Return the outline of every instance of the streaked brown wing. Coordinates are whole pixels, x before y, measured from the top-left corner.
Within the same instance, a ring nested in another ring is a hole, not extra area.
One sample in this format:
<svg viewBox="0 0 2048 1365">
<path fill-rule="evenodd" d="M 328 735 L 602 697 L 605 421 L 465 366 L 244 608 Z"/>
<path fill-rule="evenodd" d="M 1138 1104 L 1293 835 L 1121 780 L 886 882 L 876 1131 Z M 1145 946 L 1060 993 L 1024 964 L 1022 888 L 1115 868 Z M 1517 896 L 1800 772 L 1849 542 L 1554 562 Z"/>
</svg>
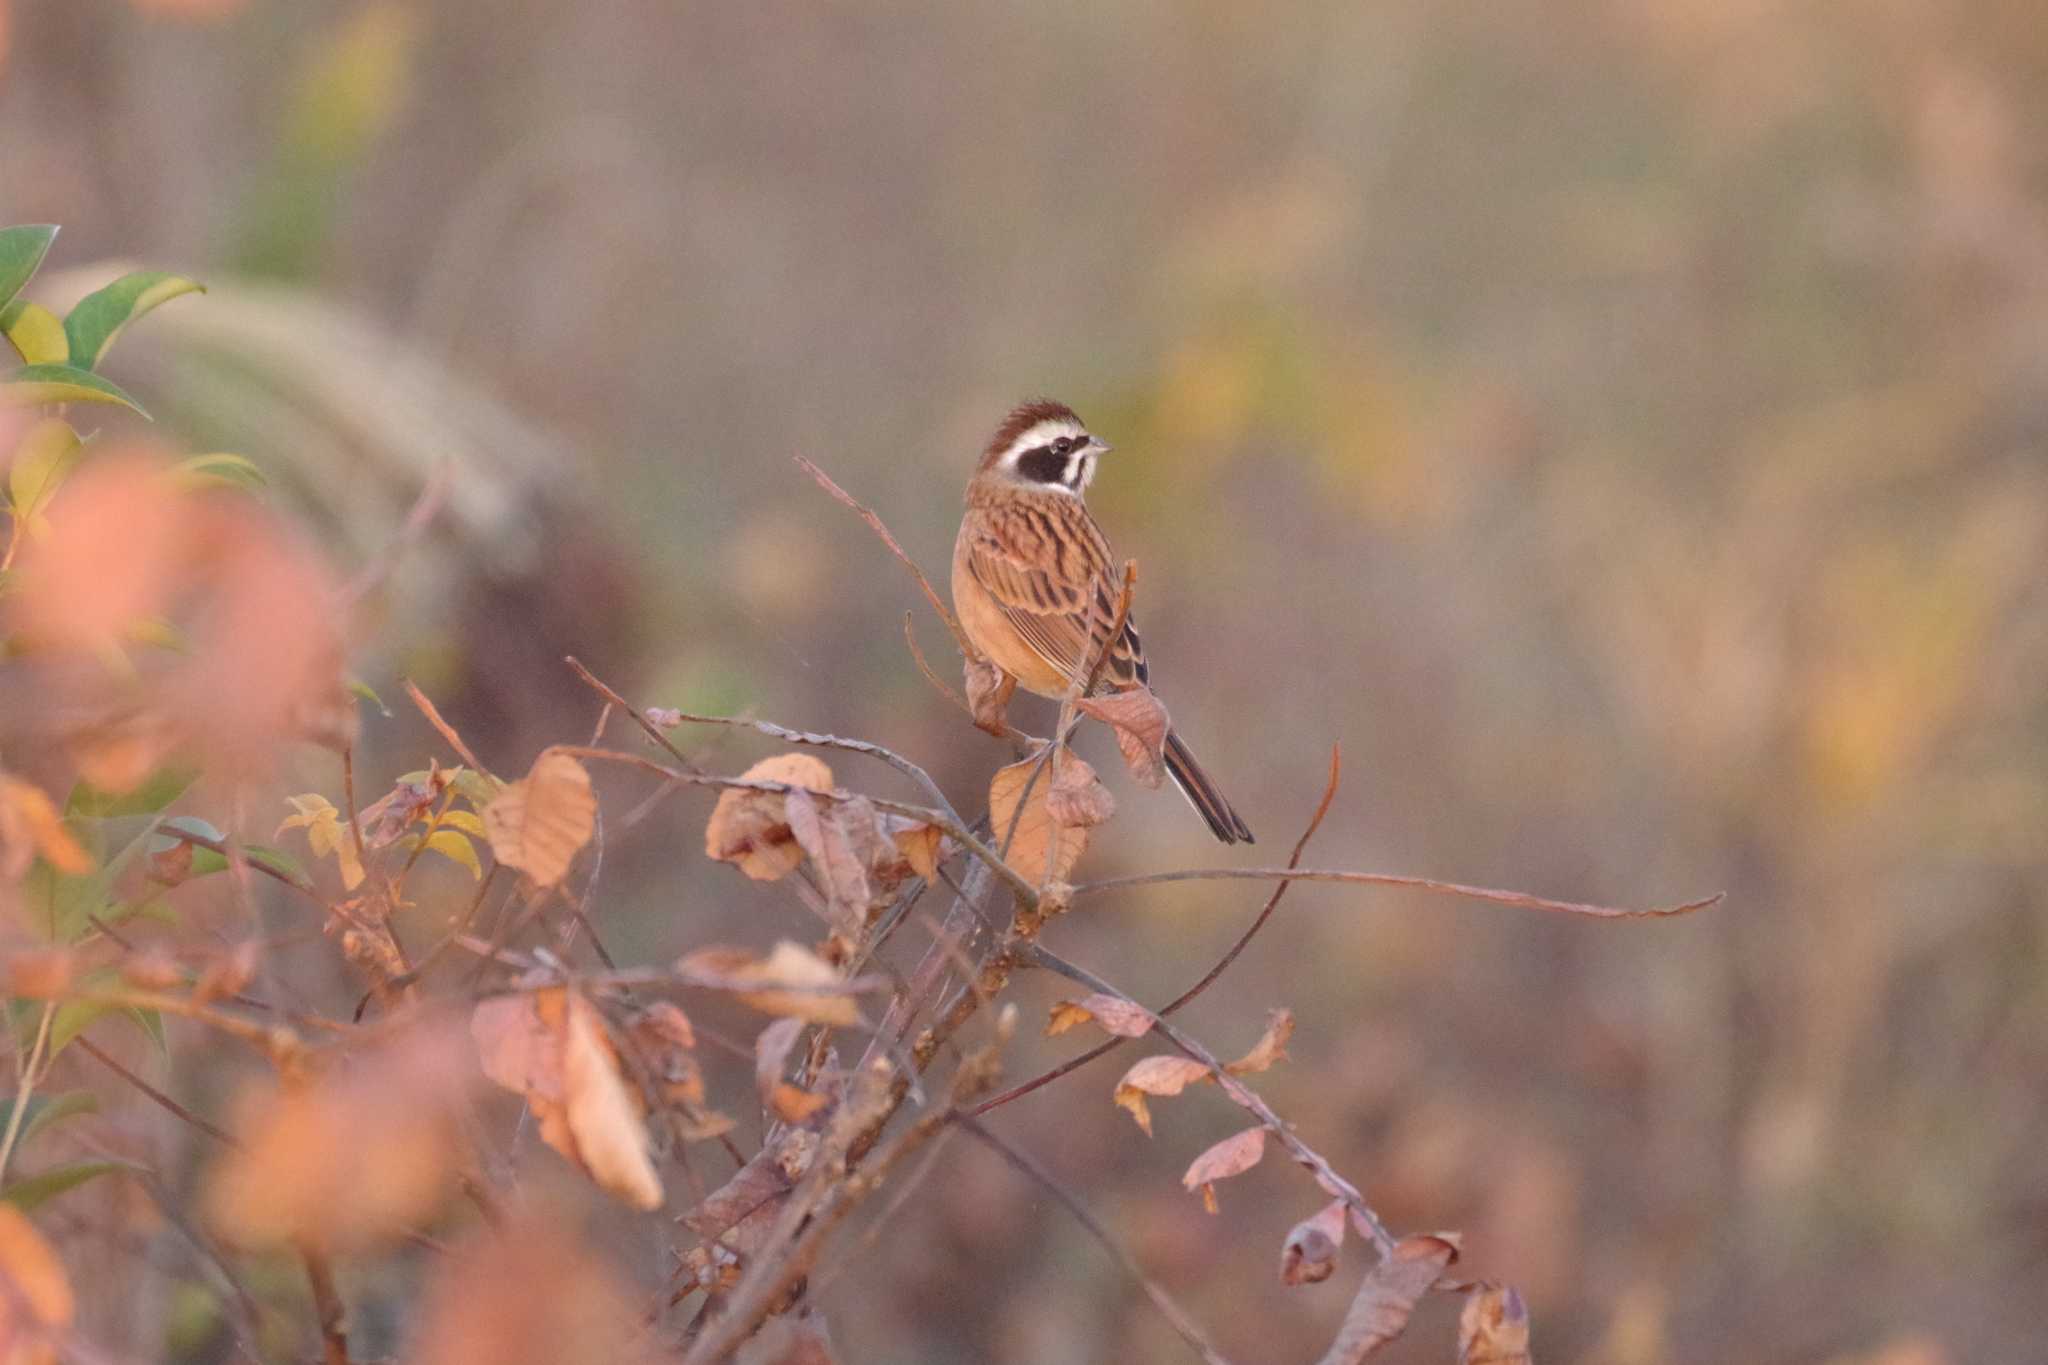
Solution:
<svg viewBox="0 0 2048 1365">
<path fill-rule="evenodd" d="M 1120 583 L 1113 570 L 1109 547 L 1090 517 L 1060 517 L 1032 506 L 984 517 L 970 543 L 967 561 L 969 571 L 1028 644 L 1069 679 L 1078 678 L 1092 663 L 1100 640 L 1113 622 Z M 1148 679 L 1142 648 L 1134 625 L 1129 620 L 1103 669 L 1098 689 L 1125 687 Z"/>
</svg>

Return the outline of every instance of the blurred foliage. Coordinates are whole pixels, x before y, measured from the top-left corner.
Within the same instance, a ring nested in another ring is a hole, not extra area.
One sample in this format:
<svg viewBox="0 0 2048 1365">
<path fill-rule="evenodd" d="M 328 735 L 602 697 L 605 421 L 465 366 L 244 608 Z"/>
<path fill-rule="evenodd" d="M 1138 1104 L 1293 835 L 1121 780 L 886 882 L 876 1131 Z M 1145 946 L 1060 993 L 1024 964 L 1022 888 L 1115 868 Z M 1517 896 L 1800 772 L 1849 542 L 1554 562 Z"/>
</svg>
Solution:
<svg viewBox="0 0 2048 1365">
<path fill-rule="evenodd" d="M 253 5 L 205 29 L 67 5 L 17 8 L 0 102 L 3 216 L 106 225 L 85 246 L 208 263 L 285 276 L 370 316 L 327 354 L 348 378 L 314 420 L 289 396 L 262 409 L 292 495 L 337 529 L 358 497 L 408 505 L 422 469 L 365 462 L 397 436 L 335 440 L 332 411 L 376 413 L 375 378 L 345 362 L 373 334 L 491 387 L 581 453 L 567 482 L 607 508 L 616 535 L 535 517 L 517 521 L 579 587 L 558 597 L 494 569 L 437 579 L 393 654 L 464 688 L 465 733 L 540 729 L 490 678 L 539 677 L 591 614 L 631 601 L 614 639 L 672 705 L 762 714 L 952 756 L 935 775 L 967 790 L 1001 757 L 939 740 L 946 718 L 895 644 L 908 593 L 861 532 L 791 476 L 786 454 L 803 450 L 877 507 L 928 565 L 941 562 L 974 446 L 1014 397 L 1049 389 L 1116 445 L 1094 500 L 1120 551 L 1141 559 L 1140 610 L 1165 700 L 1262 832 L 1305 813 L 1333 737 L 1354 776 L 1315 857 L 1618 900 L 1728 888 L 1726 913 L 1695 924 L 1612 934 L 1393 901 L 1367 910 L 1306 889 L 1240 971 L 1301 1016 L 1302 1081 L 1274 1089 L 1396 1215 L 1457 1213 L 1473 1273 L 1511 1272 L 1533 1300 L 1539 1355 L 1622 1364 L 1684 1359 L 1939 1363 L 2036 1355 L 2029 1286 L 2048 1269 L 2038 1137 L 2048 1094 L 2048 712 L 2048 226 L 2048 20 L 2019 0 L 1455 7 L 1308 3 L 1262 7 L 637 7 Z M 849 1358 L 1156 1359 L 1175 1352 L 1028 1186 L 978 1152 L 944 1168 L 940 1207 L 882 1250 L 896 1292 L 832 1305 Z M 1166 1178 L 1220 1131 L 1154 1157 L 1023 1102 L 1002 1119 L 1090 1197 L 1113 1201 L 1142 1261 L 1178 1291 L 1244 1307 L 1236 1352 L 1308 1357 L 1344 1291 L 1269 1286 L 1263 1257 L 1301 1209 L 1223 1233 Z M 1122 904 L 1065 928 L 1129 981 L 1177 990 L 1250 909 L 1210 891 Z M 675 912 L 744 919 L 755 901 L 661 879 L 625 850 L 615 871 L 648 945 L 675 940 Z M 1185 812 L 1132 798 L 1121 817 L 1170 835 Z M 201 432 L 247 409 L 227 395 L 175 419 Z M 614 560 L 645 565 L 646 600 L 615 591 Z M 282 352 L 290 326 L 247 331 L 243 355 Z M 943 1313 L 968 1282 L 1005 1293 Z"/>
</svg>

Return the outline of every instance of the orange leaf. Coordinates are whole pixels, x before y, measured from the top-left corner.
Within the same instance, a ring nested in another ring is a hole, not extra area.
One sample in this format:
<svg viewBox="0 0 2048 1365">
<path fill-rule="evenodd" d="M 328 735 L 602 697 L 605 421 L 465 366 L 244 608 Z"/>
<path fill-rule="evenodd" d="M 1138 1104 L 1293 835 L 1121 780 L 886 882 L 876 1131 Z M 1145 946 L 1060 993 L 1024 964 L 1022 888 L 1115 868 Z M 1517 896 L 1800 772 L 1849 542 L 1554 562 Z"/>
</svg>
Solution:
<svg viewBox="0 0 2048 1365">
<path fill-rule="evenodd" d="M 1076 709 L 1111 726 L 1121 754 L 1134 781 L 1150 789 L 1158 789 L 1164 778 L 1164 747 L 1170 728 L 1170 719 L 1164 706 L 1148 688 L 1141 685 L 1123 691 L 1077 700 Z"/>
<path fill-rule="evenodd" d="M 900 856 L 907 862 L 918 876 L 928 881 L 935 881 L 941 857 L 940 852 L 943 834 L 939 827 L 920 821 L 894 831 L 892 838 Z"/>
<path fill-rule="evenodd" d="M 1459 1365 L 1531 1365 L 1529 1313 L 1520 1294 L 1511 1286 L 1487 1285 L 1469 1296 L 1459 1319 Z"/>
<path fill-rule="evenodd" d="M 647 1211 L 659 1207 L 665 1196 L 652 1163 L 642 1095 L 622 1078 L 617 1054 L 606 1034 L 601 1014 L 577 993 L 571 991 L 561 1062 L 567 1127 L 576 1147 L 572 1155 L 601 1188 L 633 1207 Z"/>
<path fill-rule="evenodd" d="M 53 801 L 39 788 L 24 780 L 0 774 L 0 877 L 11 881 L 21 876 L 38 853 L 55 870 L 75 876 L 90 871 L 93 861 L 67 829 Z"/>
<path fill-rule="evenodd" d="M 1005 713 L 1017 681 L 988 660 L 970 656 L 964 662 L 964 681 L 967 702 L 976 726 L 1000 738 L 1008 732 Z"/>
<path fill-rule="evenodd" d="M 544 750 L 525 777 L 505 787 L 483 811 L 483 822 L 494 854 L 502 864 L 524 872 L 537 886 L 556 886 L 566 875 L 573 860 L 595 831 L 596 802 L 587 770 L 576 758 L 551 750 Z"/>
<path fill-rule="evenodd" d="M 1226 1070 L 1234 1075 L 1262 1072 L 1287 1056 L 1286 1046 L 1294 1030 L 1295 1021 L 1291 1011 L 1283 1007 L 1269 1011 L 1266 1029 L 1259 1040 L 1247 1054 L 1226 1066 Z"/>
<path fill-rule="evenodd" d="M 1051 881 L 1065 881 L 1087 845 L 1086 828 L 1059 825 L 1047 807 L 1052 778 L 1034 756 L 1000 769 L 991 780 L 989 799 L 992 841 L 999 850 L 1008 839 L 1004 861 L 1026 881 L 1036 885 Z"/>
<path fill-rule="evenodd" d="M 1121 1037 L 1140 1037 L 1151 1030 L 1155 1017 L 1141 1006 L 1120 997 L 1096 993 L 1077 1001 L 1060 1000 L 1051 1007 L 1046 1037 L 1057 1036 L 1082 1023 L 1093 1021 L 1110 1034 Z"/>
<path fill-rule="evenodd" d="M 706 828 L 706 854 L 714 860 L 735 862 L 750 879 L 776 881 L 796 868 L 804 856 L 789 827 L 784 793 L 731 788 L 722 791 Z M 787 753 L 757 762 L 741 775 L 744 780 L 777 782 L 822 792 L 832 789 L 833 777 L 828 766 L 810 754 Z"/>
<path fill-rule="evenodd" d="M 1183 1185 L 1191 1192 L 1201 1190 L 1206 1209 L 1213 1214 L 1217 1211 L 1213 1188 L 1215 1182 L 1240 1174 L 1257 1165 L 1263 1156 L 1267 1130 L 1262 1126 L 1244 1130 L 1211 1146 L 1192 1162 L 1183 1176 Z"/>
<path fill-rule="evenodd" d="M 43 1338 L 67 1334 L 74 1321 L 75 1299 L 64 1268 L 54 1249 L 24 1214 L 12 1204 L 0 1202 L 0 1348 L 8 1365 L 52 1365 L 58 1358 L 56 1346 Z"/>
<path fill-rule="evenodd" d="M 740 1002 L 768 1014 L 791 1016 L 808 1021 L 845 1026 L 859 1023 L 859 1012 L 850 995 L 833 989 L 844 983 L 838 971 L 814 952 L 786 940 L 778 943 L 765 960 L 741 949 L 707 948 L 688 954 L 676 964 L 678 972 L 710 988 L 736 991 Z M 777 990 L 763 987 L 798 988 Z"/>
<path fill-rule="evenodd" d="M 1179 1094 L 1188 1084 L 1208 1078 L 1211 1074 L 1208 1065 L 1193 1059 L 1174 1055 L 1161 1055 L 1143 1059 L 1131 1067 L 1117 1085 L 1113 1097 L 1114 1103 L 1129 1110 L 1137 1124 L 1150 1136 L 1152 1131 L 1146 1096 L 1170 1096 Z"/>
</svg>

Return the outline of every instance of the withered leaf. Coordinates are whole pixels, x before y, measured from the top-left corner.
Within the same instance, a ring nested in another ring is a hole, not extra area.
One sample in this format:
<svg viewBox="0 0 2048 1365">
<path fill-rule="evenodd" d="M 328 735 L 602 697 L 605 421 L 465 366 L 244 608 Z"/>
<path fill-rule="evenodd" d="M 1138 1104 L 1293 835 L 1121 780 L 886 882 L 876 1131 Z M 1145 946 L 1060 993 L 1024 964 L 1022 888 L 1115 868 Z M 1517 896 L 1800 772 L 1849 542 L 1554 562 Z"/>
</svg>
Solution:
<svg viewBox="0 0 2048 1365">
<path fill-rule="evenodd" d="M 804 792 L 791 792 L 785 799 L 785 814 L 790 831 L 807 856 L 826 891 L 835 926 L 854 934 L 865 925 L 870 910 L 883 902 L 875 890 L 879 875 L 896 858 L 895 845 L 883 837 L 875 807 L 863 796 L 840 801 L 814 797 Z"/>
<path fill-rule="evenodd" d="M 1242 1057 L 1226 1065 L 1226 1070 L 1234 1076 L 1265 1071 L 1277 1062 L 1286 1058 L 1286 1046 L 1294 1030 L 1295 1020 L 1291 1010 L 1283 1007 L 1269 1011 L 1266 1029 L 1254 1047 Z"/>
<path fill-rule="evenodd" d="M 784 793 L 731 788 L 722 791 L 706 828 L 706 854 L 714 860 L 735 862 L 750 879 L 774 882 L 797 868 L 804 854 L 790 830 Z M 812 755 L 792 752 L 761 760 L 741 774 L 743 780 L 777 782 L 821 792 L 832 790 L 833 778 L 828 766 Z"/>
<path fill-rule="evenodd" d="M 1459 1365 L 1531 1365 L 1529 1315 L 1521 1295 L 1513 1286 L 1484 1285 L 1468 1297 L 1460 1316 L 1459 1333 Z"/>
<path fill-rule="evenodd" d="M 785 939 L 777 943 L 765 960 L 743 949 L 707 948 L 688 954 L 677 963 L 677 971 L 687 982 L 709 988 L 735 991 L 740 1002 L 766 1013 L 846 1027 L 859 1022 L 859 1014 L 852 996 L 835 989 L 845 983 L 839 972 L 815 953 Z"/>
<path fill-rule="evenodd" d="M 205 1205 L 209 1218 L 233 1243 L 252 1248 L 308 1246 L 336 1253 L 365 1251 L 385 1244 L 432 1213 L 453 1188 L 450 1177 L 463 1152 L 458 1106 L 467 1089 L 459 1045 L 442 1031 L 415 1031 L 367 1055 L 340 1059 L 327 1072 L 242 1105 L 241 1144 L 221 1159 L 206 1181 Z"/>
<path fill-rule="evenodd" d="M 578 759 L 551 749 L 543 751 L 525 777 L 506 786 L 483 811 L 483 823 L 493 852 L 500 863 L 525 873 L 537 886 L 552 887 L 564 879 L 575 857 L 593 835 L 597 805 L 587 769 Z"/>
<path fill-rule="evenodd" d="M 719 1188 L 681 1218 L 683 1223 L 701 1237 L 722 1242 L 743 1255 L 751 1253 L 762 1241 L 793 1184 L 793 1178 L 787 1171 L 772 1146 L 758 1152 Z"/>
<path fill-rule="evenodd" d="M 1200 1190 L 1206 1210 L 1213 1214 L 1218 1211 L 1213 1183 L 1242 1173 L 1257 1165 L 1263 1156 L 1267 1130 L 1261 1126 L 1244 1130 L 1213 1145 L 1194 1159 L 1183 1176 L 1183 1185 L 1191 1192 Z"/>
<path fill-rule="evenodd" d="M 1130 1112 L 1133 1118 L 1148 1136 L 1153 1133 L 1146 1096 L 1176 1096 L 1189 1084 L 1210 1078 L 1211 1073 L 1208 1065 L 1190 1058 L 1168 1054 L 1143 1059 L 1131 1067 L 1119 1081 L 1113 1096 L 1114 1103 Z"/>
<path fill-rule="evenodd" d="M 617 1054 L 605 1033 L 601 1015 L 579 993 L 571 992 L 562 1056 L 565 1117 L 576 1148 L 573 1155 L 601 1188 L 633 1207 L 648 1211 L 659 1207 L 665 1198 L 660 1180 L 652 1165 L 642 1095 L 621 1076 Z"/>
<path fill-rule="evenodd" d="M 805 1020 L 791 1017 L 776 1020 L 765 1027 L 755 1040 L 755 1071 L 757 1087 L 765 1101 L 776 1084 L 782 1081 L 789 1054 L 805 1027 Z"/>
<path fill-rule="evenodd" d="M 364 881 L 365 872 L 357 853 L 352 833 L 331 801 L 315 792 L 286 798 L 296 812 L 281 822 L 275 832 L 280 835 L 291 828 L 304 829 L 311 852 L 320 857 L 333 856 L 337 859 L 345 890 L 353 890 Z"/>
<path fill-rule="evenodd" d="M 63 1265 L 52 1246 L 22 1212 L 11 1203 L 0 1203 L 0 1292 L 0 1348 L 8 1365 L 54 1365 L 58 1355 L 54 1338 L 68 1334 L 75 1317 L 75 1298 Z"/>
<path fill-rule="evenodd" d="M 1052 777 L 1035 756 L 999 769 L 991 781 L 989 804 L 993 844 L 1000 850 L 1008 840 L 1004 861 L 1026 881 L 1035 885 L 1066 880 L 1088 843 L 1086 827 L 1059 825 L 1047 806 Z"/>
<path fill-rule="evenodd" d="M 1120 692 L 1080 699 L 1075 703 L 1078 710 L 1112 726 L 1119 750 L 1134 781 L 1152 790 L 1160 787 L 1164 776 L 1164 747 L 1170 728 L 1170 719 L 1164 706 L 1149 688 L 1141 685 Z"/>
<path fill-rule="evenodd" d="M 1153 1015 L 1141 1006 L 1120 997 L 1094 992 L 1078 1001 L 1059 1000 L 1051 1007 L 1046 1037 L 1057 1036 L 1082 1023 L 1095 1022 L 1106 1032 L 1119 1037 L 1140 1037 L 1150 1031 L 1155 1021 Z"/>
<path fill-rule="evenodd" d="M 1090 828 L 1106 822 L 1115 813 L 1115 801 L 1090 765 L 1069 750 L 1054 761 L 1046 807 L 1055 823 L 1062 826 Z"/>
<path fill-rule="evenodd" d="M 1008 703 L 1016 687 L 1016 680 L 989 661 L 978 657 L 968 657 L 964 663 L 964 682 L 968 704 L 977 727 L 999 737 L 1009 733 L 1005 716 Z"/>
<path fill-rule="evenodd" d="M 1345 1200 L 1337 1199 L 1327 1204 L 1314 1215 L 1296 1224 L 1289 1232 L 1283 1244 L 1280 1262 L 1280 1278 L 1289 1286 L 1319 1283 L 1328 1278 L 1334 1269 L 1336 1256 L 1346 1235 L 1347 1207 Z"/>
<path fill-rule="evenodd" d="M 898 852 L 918 876 L 928 881 L 936 880 L 938 867 L 941 861 L 941 848 L 943 833 L 937 826 L 921 821 L 915 821 L 904 827 L 895 829 L 891 837 Z"/>
<path fill-rule="evenodd" d="M 664 1195 L 650 1159 L 641 1096 L 620 1076 L 617 1055 L 604 1031 L 601 1015 L 581 995 L 559 986 L 481 1002 L 472 1014 L 470 1028 L 484 1074 L 498 1084 L 524 1096 L 545 1141 L 616 1197 L 640 1209 L 658 1207 Z"/>
<path fill-rule="evenodd" d="M 36 785 L 13 776 L 0 775 L 0 876 L 11 881 L 23 875 L 35 856 L 40 855 L 54 870 L 76 876 L 92 869 L 92 859 L 66 827 L 53 801 Z"/>
<path fill-rule="evenodd" d="M 1357 1365 L 1400 1335 L 1405 1328 L 1415 1305 L 1458 1254 L 1454 1240 L 1425 1235 L 1406 1238 L 1363 1279 L 1336 1337 L 1321 1361 L 1321 1365 Z"/>
</svg>

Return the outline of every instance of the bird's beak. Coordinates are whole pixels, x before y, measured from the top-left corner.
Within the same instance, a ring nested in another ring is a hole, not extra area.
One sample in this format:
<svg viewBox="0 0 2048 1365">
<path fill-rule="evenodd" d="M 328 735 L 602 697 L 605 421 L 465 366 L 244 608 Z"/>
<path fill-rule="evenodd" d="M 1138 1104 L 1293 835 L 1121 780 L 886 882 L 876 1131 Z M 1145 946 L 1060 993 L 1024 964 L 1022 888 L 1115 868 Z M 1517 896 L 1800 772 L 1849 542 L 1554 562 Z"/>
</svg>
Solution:
<svg viewBox="0 0 2048 1365">
<path fill-rule="evenodd" d="M 1114 447 L 1098 438 L 1091 435 L 1087 447 L 1090 452 L 1098 455 L 1112 451 Z"/>
</svg>

